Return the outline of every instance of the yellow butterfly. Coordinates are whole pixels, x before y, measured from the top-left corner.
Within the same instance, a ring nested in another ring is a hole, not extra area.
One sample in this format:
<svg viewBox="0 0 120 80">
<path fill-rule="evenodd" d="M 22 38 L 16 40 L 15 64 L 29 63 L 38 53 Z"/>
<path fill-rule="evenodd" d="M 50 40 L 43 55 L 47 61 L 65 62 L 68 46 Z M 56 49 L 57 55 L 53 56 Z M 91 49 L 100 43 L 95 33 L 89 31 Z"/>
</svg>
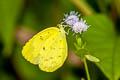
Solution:
<svg viewBox="0 0 120 80">
<path fill-rule="evenodd" d="M 26 60 L 33 64 L 34 64 L 38 65 L 41 70 L 44 71 L 48 72 L 52 72 L 56 70 L 62 66 L 66 59 L 68 50 L 67 49 L 67 45 L 65 32 L 63 27 L 60 23 L 58 26 L 60 28 L 55 27 L 51 27 L 44 30 L 38 33 L 26 43 L 24 47 L 23 46 L 22 54 Z"/>
</svg>

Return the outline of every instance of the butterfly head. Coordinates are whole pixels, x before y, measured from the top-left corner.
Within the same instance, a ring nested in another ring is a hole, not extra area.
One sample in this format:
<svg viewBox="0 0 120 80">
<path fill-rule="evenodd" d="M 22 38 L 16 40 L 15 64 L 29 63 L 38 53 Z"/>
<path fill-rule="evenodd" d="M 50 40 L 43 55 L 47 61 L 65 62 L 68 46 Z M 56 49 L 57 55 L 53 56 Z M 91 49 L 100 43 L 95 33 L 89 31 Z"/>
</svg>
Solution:
<svg viewBox="0 0 120 80">
<path fill-rule="evenodd" d="M 62 24 L 58 24 L 57 26 L 60 30 L 61 33 L 66 33 Z"/>
</svg>

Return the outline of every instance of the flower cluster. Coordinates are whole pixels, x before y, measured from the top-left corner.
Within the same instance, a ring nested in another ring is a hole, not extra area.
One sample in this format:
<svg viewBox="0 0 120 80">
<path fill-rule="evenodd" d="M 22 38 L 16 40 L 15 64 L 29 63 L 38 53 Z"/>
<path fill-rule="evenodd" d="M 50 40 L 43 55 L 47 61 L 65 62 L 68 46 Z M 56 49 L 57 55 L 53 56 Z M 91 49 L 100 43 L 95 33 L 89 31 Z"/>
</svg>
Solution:
<svg viewBox="0 0 120 80">
<path fill-rule="evenodd" d="M 85 31 L 89 28 L 89 25 L 86 24 L 86 20 L 83 20 L 82 18 L 79 20 L 80 15 L 76 12 L 72 11 L 71 10 L 70 15 L 66 14 L 65 13 L 65 18 L 63 19 L 66 24 L 70 27 L 71 27 L 74 32 L 76 33 L 80 33 L 80 34 Z"/>
</svg>

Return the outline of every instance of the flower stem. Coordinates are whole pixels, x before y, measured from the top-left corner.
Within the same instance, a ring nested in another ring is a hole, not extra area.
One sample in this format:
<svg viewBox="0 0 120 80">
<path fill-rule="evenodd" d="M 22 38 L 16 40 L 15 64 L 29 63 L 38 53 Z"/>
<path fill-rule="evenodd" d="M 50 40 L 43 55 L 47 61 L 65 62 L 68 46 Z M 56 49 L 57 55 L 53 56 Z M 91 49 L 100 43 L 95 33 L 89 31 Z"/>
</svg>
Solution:
<svg viewBox="0 0 120 80">
<path fill-rule="evenodd" d="M 86 72 L 87 78 L 87 80 L 90 80 L 90 77 L 87 64 L 86 59 L 86 58 L 83 59 L 84 63 Z"/>
</svg>

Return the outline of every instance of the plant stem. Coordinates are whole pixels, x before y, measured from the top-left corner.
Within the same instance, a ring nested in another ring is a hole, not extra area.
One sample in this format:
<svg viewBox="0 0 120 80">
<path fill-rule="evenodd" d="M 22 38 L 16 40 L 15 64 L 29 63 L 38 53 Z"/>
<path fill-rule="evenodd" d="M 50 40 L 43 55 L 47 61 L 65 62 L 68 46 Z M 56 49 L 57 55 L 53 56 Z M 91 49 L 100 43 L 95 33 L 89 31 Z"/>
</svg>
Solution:
<svg viewBox="0 0 120 80">
<path fill-rule="evenodd" d="M 88 4 L 86 0 L 71 0 L 74 5 L 80 9 L 80 10 L 83 14 L 84 15 L 89 15 L 93 13 L 94 13 L 94 11 L 92 7 Z"/>
<path fill-rule="evenodd" d="M 90 80 L 90 77 L 87 64 L 86 59 L 86 58 L 83 59 L 84 63 L 86 72 L 87 78 L 87 80 Z"/>
</svg>

